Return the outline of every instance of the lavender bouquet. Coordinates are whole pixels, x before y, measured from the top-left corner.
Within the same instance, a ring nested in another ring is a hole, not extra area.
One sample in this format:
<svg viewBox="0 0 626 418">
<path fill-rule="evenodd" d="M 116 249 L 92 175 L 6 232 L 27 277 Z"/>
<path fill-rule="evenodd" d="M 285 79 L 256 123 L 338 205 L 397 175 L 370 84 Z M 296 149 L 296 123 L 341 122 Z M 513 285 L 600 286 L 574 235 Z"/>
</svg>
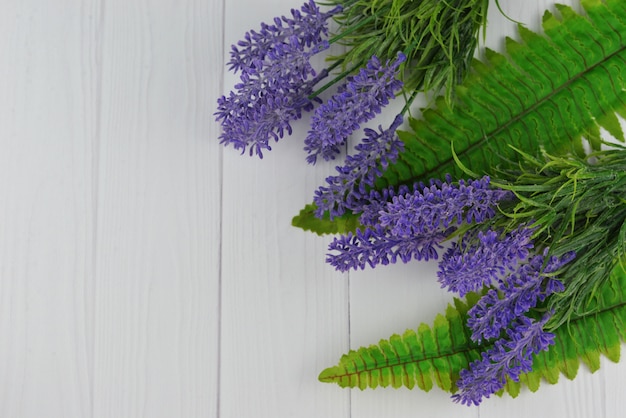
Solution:
<svg viewBox="0 0 626 418">
<path fill-rule="evenodd" d="M 507 56 L 487 50 L 485 62 L 472 61 L 481 27 L 485 27 L 488 1 L 332 0 L 323 11 L 313 0 L 257 31 L 250 31 L 231 51 L 230 69 L 240 73 L 241 81 L 230 94 L 219 99 L 217 117 L 223 128 L 220 142 L 259 157 L 287 133 L 291 134 L 291 122 L 312 111 L 310 129 L 302 144 L 309 164 L 341 156 L 349 138 L 397 96 L 402 96 L 406 104 L 389 125 L 363 129 L 363 140 L 315 193 L 312 200 L 293 221 L 293 225 L 321 234 L 340 234 L 330 243 L 327 261 L 339 271 L 379 267 L 388 263 L 438 260 L 440 285 L 459 297 L 431 326 L 421 327 L 345 354 L 336 366 L 323 370 L 319 380 L 347 387 L 407 386 L 430 390 L 434 384 L 453 393 L 454 400 L 472 406 L 495 393 L 517 394 L 522 383 L 535 391 L 542 379 L 555 384 L 561 374 L 573 379 L 582 360 L 593 371 L 599 367 L 600 353 L 617 362 L 621 340 L 626 338 L 626 271 L 623 266 L 626 238 L 626 150 L 601 136 L 601 127 L 617 140 L 625 141 L 618 115 L 626 117 L 626 6 L 619 0 L 581 0 L 585 15 L 557 4 L 558 16 L 547 11 L 543 18 L 544 36 L 519 27 L 520 42 L 507 39 Z M 310 58 L 327 50 L 333 42 L 346 45 L 346 53 L 330 58 L 328 68 L 314 69 Z M 417 93 L 443 92 L 418 119 L 408 116 Z M 332 88 L 335 94 L 323 103 L 319 94 Z M 339 26 L 333 35 L 327 27 L 332 18 Z"/>
</svg>

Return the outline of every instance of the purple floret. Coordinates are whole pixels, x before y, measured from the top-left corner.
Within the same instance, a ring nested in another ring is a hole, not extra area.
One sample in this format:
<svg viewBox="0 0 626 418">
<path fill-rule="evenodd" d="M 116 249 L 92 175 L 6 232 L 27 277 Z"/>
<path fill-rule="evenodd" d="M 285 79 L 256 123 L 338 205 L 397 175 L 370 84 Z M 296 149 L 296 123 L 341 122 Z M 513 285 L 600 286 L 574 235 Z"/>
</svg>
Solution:
<svg viewBox="0 0 626 418">
<path fill-rule="evenodd" d="M 454 244 L 443 256 L 439 264 L 438 279 L 440 283 L 450 291 L 463 296 L 469 292 L 478 291 L 503 277 L 507 271 L 511 271 L 516 268 L 519 262 L 527 260 L 530 251 L 533 247 L 532 237 L 533 229 L 522 226 L 500 238 L 500 234 L 491 230 L 484 232 L 480 231 L 476 233 L 470 232 L 459 242 Z"/>
<path fill-rule="evenodd" d="M 455 186 L 449 182 L 432 181 L 429 186 L 417 185 L 410 191 L 404 186 L 405 194 L 397 194 L 389 190 L 377 195 L 384 198 L 392 196 L 391 202 L 370 202 L 364 213 L 374 224 L 364 231 L 337 238 L 331 243 L 329 250 L 337 252 L 328 255 L 327 262 L 339 270 L 343 271 L 381 264 L 395 263 L 398 259 L 405 263 L 413 259 L 420 260 L 438 259 L 438 250 L 442 249 L 441 242 L 449 236 L 461 223 L 488 219 L 495 213 L 493 209 L 501 199 L 507 198 L 509 194 L 498 189 L 489 189 L 489 177 L 479 180 L 463 182 Z M 373 215 L 369 212 L 371 207 L 376 207 L 379 215 L 377 220 L 373 220 Z M 471 211 L 474 213 L 471 218 L 466 215 Z M 370 199 L 376 194 L 369 194 Z"/>
<path fill-rule="evenodd" d="M 522 316 L 551 294 L 562 291 L 564 287 L 560 281 L 554 277 L 554 273 L 563 267 L 575 257 L 574 253 L 568 253 L 561 257 L 550 257 L 547 263 L 545 257 L 547 253 L 543 255 L 536 255 L 520 265 L 511 273 L 500 281 L 498 289 L 490 289 L 487 294 L 480 299 L 477 304 L 470 309 L 467 325 L 472 331 L 471 339 L 479 343 L 486 339 L 497 338 L 513 319 Z"/>
<path fill-rule="evenodd" d="M 479 405 L 483 398 L 488 398 L 505 386 L 507 377 L 517 382 L 521 374 L 532 371 L 532 355 L 548 349 L 550 345 L 554 344 L 554 334 L 544 331 L 543 327 L 552 314 L 548 313 L 541 320 L 537 321 L 523 316 L 517 319 L 507 331 L 507 338 L 497 340 L 492 348 L 482 353 L 482 359 L 471 363 L 469 370 L 462 370 L 457 384 L 460 392 L 452 396 L 453 401 L 470 406 Z"/>
<path fill-rule="evenodd" d="M 467 323 L 472 332 L 471 339 L 482 345 L 484 339 L 492 340 L 493 347 L 482 354 L 482 359 L 470 364 L 469 370 L 462 370 L 457 384 L 460 392 L 452 397 L 454 401 L 469 405 L 478 405 L 481 401 L 504 387 L 507 378 L 517 382 L 521 374 L 532 371 L 532 356 L 550 347 L 554 342 L 554 334 L 544 331 L 543 327 L 551 317 L 552 311 L 545 314 L 541 320 L 537 321 L 527 316 L 530 311 L 552 294 L 564 290 L 564 286 L 556 277 L 559 271 L 575 258 L 575 253 L 571 252 L 558 257 L 554 256 L 548 257 L 548 248 L 540 255 L 536 255 L 521 263 L 507 277 L 500 279 L 498 287 L 490 289 L 468 312 L 469 317 Z"/>
<path fill-rule="evenodd" d="M 401 115 L 397 115 L 390 127 L 386 130 L 379 126 L 379 130 L 365 129 L 365 137 L 360 144 L 355 147 L 357 153 L 346 157 L 345 164 L 336 168 L 339 174 L 335 176 L 329 176 L 326 180 L 328 186 L 322 186 L 315 192 L 314 201 L 317 207 L 316 215 L 321 218 L 327 210 L 332 218 L 343 215 L 347 209 L 356 210 L 362 203 L 363 199 L 367 199 L 369 195 L 368 188 L 373 187 L 376 179 L 382 175 L 382 170 L 392 163 L 396 161 L 399 154 L 403 149 L 403 144 L 397 137 L 395 131 L 402 123 L 403 119 Z"/>
<path fill-rule="evenodd" d="M 250 156 L 255 154 L 262 158 L 264 150 L 271 150 L 270 140 L 278 141 L 285 133 L 291 133 L 291 122 L 302 117 L 302 113 L 313 109 L 314 103 L 308 97 L 313 91 L 315 85 L 329 73 L 325 70 L 318 74 L 310 63 L 310 58 L 317 53 L 330 47 L 325 38 L 328 34 L 327 19 L 342 8 L 336 8 L 327 13 L 321 13 L 314 1 L 310 0 L 301 7 L 300 11 L 292 10 L 292 18 L 275 18 L 273 25 L 262 24 L 260 32 L 249 31 L 238 45 L 232 47 L 229 65 L 232 71 L 241 72 L 240 81 L 229 95 L 219 98 L 216 119 L 222 125 L 221 143 L 232 145 L 243 152 L 249 147 Z"/>
<path fill-rule="evenodd" d="M 317 108 L 311 121 L 311 128 L 305 141 L 305 149 L 309 154 L 307 161 L 314 165 L 319 155 L 325 160 L 334 159 L 350 134 L 360 128 L 360 124 L 370 120 L 383 109 L 402 87 L 402 83 L 396 79 L 399 65 L 406 60 L 405 54 L 399 53 L 397 59 L 393 62 L 388 61 L 383 66 L 376 56 L 372 57 L 365 68 L 361 68 L 358 74 L 347 77 L 347 82 L 339 88 L 338 92 L 325 103 Z"/>
</svg>

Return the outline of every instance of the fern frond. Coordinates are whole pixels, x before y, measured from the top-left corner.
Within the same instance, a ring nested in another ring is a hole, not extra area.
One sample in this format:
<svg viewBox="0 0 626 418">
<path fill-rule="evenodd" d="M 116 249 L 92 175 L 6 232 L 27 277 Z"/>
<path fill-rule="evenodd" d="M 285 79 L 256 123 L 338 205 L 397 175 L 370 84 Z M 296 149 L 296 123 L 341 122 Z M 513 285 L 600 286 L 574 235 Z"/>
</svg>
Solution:
<svg viewBox="0 0 626 418">
<path fill-rule="evenodd" d="M 394 387 L 419 388 L 428 392 L 435 385 L 446 391 L 455 392 L 460 371 L 469 367 L 470 362 L 481 358 L 481 353 L 491 347 L 487 344 L 479 345 L 469 339 L 471 332 L 466 326 L 467 313 L 481 295 L 470 294 L 465 301 L 455 300 L 455 306 L 449 305 L 445 315 L 437 315 L 432 328 L 422 323 L 417 330 L 407 330 L 402 336 L 394 335 L 387 340 L 381 340 L 378 345 L 360 348 L 342 356 L 338 364 L 323 371 L 318 378 L 323 382 L 336 383 L 343 387 L 359 388 Z M 593 373 L 600 368 L 600 354 L 615 362 L 619 361 L 621 340 L 626 341 L 626 272 L 619 264 L 612 272 L 610 278 L 598 291 L 598 297 L 594 299 L 593 314 L 575 317 L 555 330 L 555 344 L 548 350 L 533 357 L 533 372 L 522 375 L 519 382 L 509 381 L 503 390 L 515 397 L 519 393 L 521 385 L 526 385 L 532 392 L 537 390 L 542 379 L 552 384 L 557 382 L 561 374 L 572 380 L 577 374 L 581 360 Z"/>
<path fill-rule="evenodd" d="M 422 119 L 410 119 L 411 132 L 400 134 L 407 148 L 396 167 L 392 165 L 379 182 L 380 186 L 439 178 L 449 173 L 456 177 L 463 175 L 453 158 L 452 145 L 461 163 L 478 174 L 489 173 L 492 167 L 505 165 L 516 157 L 512 146 L 534 155 L 541 147 L 553 154 L 572 152 L 583 154 L 583 137 L 588 139 L 593 150 L 600 149 L 600 127 L 604 128 L 619 140 L 624 142 L 624 135 L 616 115 L 626 110 L 626 9 L 622 1 L 582 0 L 587 16 L 579 15 L 567 6 L 557 5 L 561 19 L 547 11 L 543 16 L 544 37 L 520 26 L 519 32 L 522 43 L 506 38 L 507 56 L 487 49 L 485 62 L 476 61 L 471 74 L 458 92 L 458 102 L 452 107 L 440 98 L 433 108 L 424 110 Z"/>
<path fill-rule="evenodd" d="M 444 177 L 448 173 L 455 177 L 464 175 L 453 158 L 452 147 L 463 165 L 478 174 L 489 173 L 496 167 L 504 167 L 518 160 L 514 148 L 536 155 L 541 147 L 551 154 L 571 153 L 584 154 L 583 137 L 587 139 L 592 149 L 600 149 L 600 128 L 604 128 L 619 141 L 625 140 L 617 115 L 626 116 L 626 4 L 621 0 L 580 0 L 587 15 L 580 15 L 567 6 L 557 5 L 560 18 L 547 11 L 543 19 L 544 36 L 519 26 L 520 42 L 506 38 L 506 56 L 487 49 L 485 62 L 475 60 L 469 75 L 463 84 L 457 88 L 457 99 L 452 106 L 440 97 L 433 107 L 423 110 L 421 119 L 409 118 L 410 131 L 398 133 L 406 148 L 395 165 L 391 165 L 377 183 L 378 188 Z M 298 223 L 308 222 L 300 215 Z M 348 232 L 339 226 L 336 232 Z"/>
</svg>

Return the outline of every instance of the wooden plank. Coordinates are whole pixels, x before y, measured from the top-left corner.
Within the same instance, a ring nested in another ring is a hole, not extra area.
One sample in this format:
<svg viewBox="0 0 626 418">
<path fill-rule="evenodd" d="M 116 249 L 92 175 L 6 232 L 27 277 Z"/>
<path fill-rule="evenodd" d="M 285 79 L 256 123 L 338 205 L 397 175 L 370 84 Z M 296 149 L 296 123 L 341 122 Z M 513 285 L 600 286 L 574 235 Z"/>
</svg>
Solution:
<svg viewBox="0 0 626 418">
<path fill-rule="evenodd" d="M 622 389 L 625 375 L 626 375 L 626 364 L 624 350 L 624 344 L 622 344 L 622 348 L 620 362 L 615 364 L 605 358 L 602 359 L 600 371 L 596 373 L 600 375 L 600 380 L 592 391 L 592 396 L 600 400 L 605 404 L 600 406 L 604 408 L 604 416 L 607 418 L 619 418 L 623 416 L 624 407 L 623 404 L 623 393 Z"/>
<path fill-rule="evenodd" d="M 312 200 L 313 192 L 333 167 L 328 165 L 317 167 L 306 166 L 302 143 L 307 128 L 305 123 L 295 123 L 293 135 L 278 142 L 262 161 L 255 157 L 241 156 L 230 147 L 224 150 L 222 321 L 221 376 L 220 394 L 221 418 L 256 417 L 347 417 L 349 412 L 349 393 L 333 386 L 319 383 L 316 378 L 322 369 L 333 364 L 341 353 L 347 349 L 348 333 L 348 303 L 347 282 L 323 263 L 327 240 L 293 228 L 290 224 L 291 219 L 304 205 Z M 302 3 L 285 0 L 259 3 L 251 0 L 227 1 L 225 23 L 227 51 L 249 29 L 259 27 L 261 21 L 269 22 L 274 16 L 289 14 L 289 9 Z M 238 77 L 229 73 L 225 80 L 225 91 L 231 90 Z"/>
<path fill-rule="evenodd" d="M 91 355 L 92 319 L 91 283 L 94 245 L 93 221 L 95 216 L 93 172 L 94 140 L 97 130 L 98 49 L 99 1 L 65 1 L 51 3 L 31 1 L 4 1 L 1 8 L 0 67 L 0 252 L 0 417 L 91 417 L 92 395 Z"/>
<path fill-rule="evenodd" d="M 94 291 L 94 416 L 99 417 L 212 417 L 217 416 L 217 400 L 219 305 L 221 150 L 210 138 L 217 136 L 217 128 L 212 122 L 213 102 L 209 99 L 219 93 L 222 67 L 222 2 L 164 0 L 156 2 L 109 1 L 103 5 L 101 129 L 98 144 L 98 194 Z"/>
</svg>

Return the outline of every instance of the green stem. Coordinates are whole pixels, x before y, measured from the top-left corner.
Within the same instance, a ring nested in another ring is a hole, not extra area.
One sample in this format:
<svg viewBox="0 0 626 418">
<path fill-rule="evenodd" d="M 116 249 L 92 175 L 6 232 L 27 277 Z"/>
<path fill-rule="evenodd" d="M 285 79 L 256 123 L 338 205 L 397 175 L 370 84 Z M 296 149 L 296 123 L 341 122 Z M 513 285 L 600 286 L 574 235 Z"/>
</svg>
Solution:
<svg viewBox="0 0 626 418">
<path fill-rule="evenodd" d="M 332 80 L 314 92 L 309 96 L 309 99 L 315 98 L 320 94 L 340 81 L 345 77 L 361 67 L 365 62 L 365 60 L 361 60 L 355 65 L 351 68 L 342 72 L 336 77 Z M 391 43 L 391 40 L 386 40 L 380 47 L 384 49 L 388 48 Z M 337 67 L 336 63 L 335 63 L 329 67 L 328 71 Z M 338 60 L 342 62 L 344 61 Z"/>
<path fill-rule="evenodd" d="M 361 60 L 358 64 L 351 68 L 342 72 L 332 80 L 321 87 L 314 92 L 309 96 L 309 100 L 314 98 L 318 96 L 323 92 L 337 83 L 343 79 L 344 77 L 353 72 L 357 69 L 360 68 L 363 63 Z M 333 69 L 340 65 L 342 62 L 341 60 L 336 62 L 328 68 L 329 73 Z"/>
<path fill-rule="evenodd" d="M 352 26 L 331 38 L 329 41 L 329 44 L 332 44 L 338 41 L 348 35 L 359 29 L 369 23 L 377 17 L 378 16 L 372 15 L 371 15 L 357 24 Z"/>
<path fill-rule="evenodd" d="M 413 90 L 410 97 L 406 100 L 406 102 L 401 111 L 400 114 L 404 114 L 409 111 L 409 109 L 416 97 L 419 93 L 420 91 L 416 89 L 417 90 Z"/>
<path fill-rule="evenodd" d="M 344 61 L 343 59 L 339 59 L 336 61 L 327 68 L 327 70 L 329 73 L 333 71 L 336 68 L 341 65 Z"/>
</svg>

